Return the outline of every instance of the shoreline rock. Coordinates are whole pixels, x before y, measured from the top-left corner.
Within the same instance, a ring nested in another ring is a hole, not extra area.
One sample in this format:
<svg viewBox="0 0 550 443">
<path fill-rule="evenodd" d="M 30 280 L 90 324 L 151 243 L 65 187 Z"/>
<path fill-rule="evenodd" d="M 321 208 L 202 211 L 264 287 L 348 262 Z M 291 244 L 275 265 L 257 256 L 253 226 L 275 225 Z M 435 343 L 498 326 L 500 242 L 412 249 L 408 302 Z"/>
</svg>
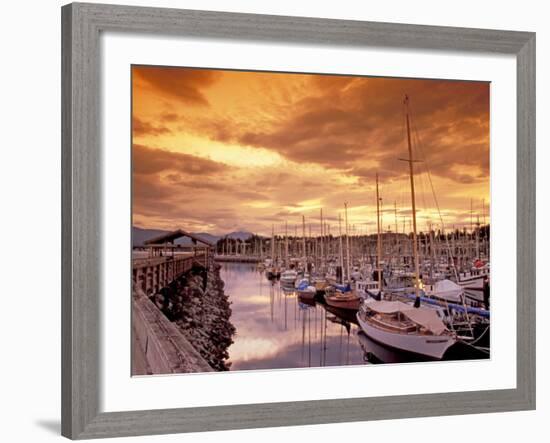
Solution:
<svg viewBox="0 0 550 443">
<path fill-rule="evenodd" d="M 199 266 L 195 266 L 185 275 L 157 294 L 152 297 L 153 301 L 171 321 L 175 323 L 185 337 L 210 365 L 215 371 L 225 371 L 230 369 L 228 349 L 233 342 L 233 336 L 236 330 L 230 320 L 231 316 L 231 309 L 228 297 L 224 292 L 224 283 L 220 276 L 218 264 L 214 264 L 209 270 Z"/>
</svg>

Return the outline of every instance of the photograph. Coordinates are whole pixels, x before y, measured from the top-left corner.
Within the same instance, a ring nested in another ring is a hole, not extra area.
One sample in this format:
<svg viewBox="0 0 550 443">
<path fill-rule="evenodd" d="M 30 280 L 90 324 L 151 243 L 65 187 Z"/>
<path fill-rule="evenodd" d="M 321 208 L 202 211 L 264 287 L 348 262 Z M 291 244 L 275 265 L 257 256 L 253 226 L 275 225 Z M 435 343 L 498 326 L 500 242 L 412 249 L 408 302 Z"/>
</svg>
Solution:
<svg viewBox="0 0 550 443">
<path fill-rule="evenodd" d="M 490 282 L 491 227 L 490 172 L 490 82 L 479 81 L 238 70 L 132 64 L 131 75 L 131 338 L 131 376 L 232 371 L 271 370 L 490 359 L 491 311 Z"/>
</svg>

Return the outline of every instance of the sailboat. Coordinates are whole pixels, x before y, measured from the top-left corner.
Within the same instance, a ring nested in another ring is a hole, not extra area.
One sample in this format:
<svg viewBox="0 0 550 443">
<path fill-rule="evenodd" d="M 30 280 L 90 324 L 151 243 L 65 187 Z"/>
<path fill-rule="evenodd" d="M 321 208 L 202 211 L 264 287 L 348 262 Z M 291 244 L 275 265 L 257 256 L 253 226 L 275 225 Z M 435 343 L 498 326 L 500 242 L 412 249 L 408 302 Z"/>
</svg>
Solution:
<svg viewBox="0 0 550 443">
<path fill-rule="evenodd" d="M 325 300 L 328 305 L 337 308 L 357 311 L 360 308 L 361 298 L 352 288 L 349 282 L 350 276 L 349 262 L 350 264 L 349 251 L 348 222 L 347 215 L 347 202 L 345 205 L 345 223 L 347 247 L 347 272 L 348 282 L 346 283 L 332 285 L 325 290 Z M 340 240 L 340 262 L 342 262 L 343 253 L 342 248 L 342 243 Z M 341 237 L 341 227 L 340 229 L 340 239 Z"/>
<path fill-rule="evenodd" d="M 266 268 L 265 272 L 267 279 L 272 281 L 280 279 L 281 273 L 280 269 L 277 265 L 277 259 L 275 256 L 275 239 L 274 226 L 272 226 L 271 249 L 271 257 L 268 262 L 266 260 Z"/>
<path fill-rule="evenodd" d="M 413 228 L 413 253 L 415 265 L 414 284 L 415 298 L 414 305 L 399 301 L 377 300 L 369 299 L 365 300 L 357 314 L 358 323 L 368 337 L 384 345 L 400 350 L 436 359 L 441 359 L 445 353 L 456 341 L 456 334 L 448 329 L 436 310 L 421 306 L 417 234 L 413 160 L 410 128 L 409 105 L 409 98 L 405 96 L 408 157 L 410 180 Z"/>
<path fill-rule="evenodd" d="M 376 174 L 376 188 L 377 210 L 377 259 L 376 270 L 368 275 L 366 279 L 357 280 L 355 284 L 357 293 L 364 299 L 370 297 L 377 299 L 381 299 L 383 276 L 381 262 L 381 249 L 382 251 L 381 243 L 380 220 L 380 202 L 378 180 L 378 174 Z M 372 279 L 370 275 L 370 274 L 372 274 Z"/>
<path fill-rule="evenodd" d="M 330 306 L 341 309 L 348 309 L 357 311 L 359 309 L 361 302 L 361 297 L 353 290 L 349 284 L 345 285 L 340 285 L 336 284 L 329 287 L 325 291 L 325 301 Z"/>
<path fill-rule="evenodd" d="M 418 307 L 399 301 L 394 301 L 367 299 L 357 314 L 357 319 L 361 328 L 368 337 L 386 346 L 400 350 L 436 359 L 441 359 L 449 347 L 456 343 L 456 335 L 448 330 L 436 310 L 422 307 Z"/>
<path fill-rule="evenodd" d="M 317 291 L 316 287 L 310 284 L 309 280 L 304 278 L 304 279 L 300 280 L 296 286 L 296 292 L 300 299 L 309 300 L 314 300 Z"/>
<path fill-rule="evenodd" d="M 464 293 L 464 289 L 459 285 L 452 281 L 448 279 L 443 279 L 428 283 L 424 283 L 424 287 L 423 289 L 426 296 L 431 297 L 449 302 L 456 303 L 460 303 L 463 301 Z"/>
</svg>

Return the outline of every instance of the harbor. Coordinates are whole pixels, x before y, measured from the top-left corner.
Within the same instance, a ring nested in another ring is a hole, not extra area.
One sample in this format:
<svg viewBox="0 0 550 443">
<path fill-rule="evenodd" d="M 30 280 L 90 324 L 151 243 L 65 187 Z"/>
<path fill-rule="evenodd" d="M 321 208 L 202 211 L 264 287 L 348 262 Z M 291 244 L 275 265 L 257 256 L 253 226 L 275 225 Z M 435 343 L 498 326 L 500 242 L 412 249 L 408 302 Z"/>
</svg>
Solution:
<svg viewBox="0 0 550 443">
<path fill-rule="evenodd" d="M 491 355 L 491 211 L 488 148 L 489 90 L 486 83 L 288 74 L 162 70 L 141 67 L 136 77 L 150 86 L 153 76 L 180 75 L 185 84 L 188 75 L 208 78 L 208 85 L 226 81 L 224 95 L 217 89 L 201 102 L 222 113 L 233 105 L 250 120 L 211 119 L 213 114 L 195 109 L 198 126 L 175 114 L 167 114 L 154 125 L 138 124 L 137 142 L 133 145 L 135 202 L 132 223 L 133 375 L 221 371 L 310 368 L 359 365 L 489 359 Z M 269 102 L 263 94 L 244 98 L 252 86 L 274 89 Z M 145 87 L 143 94 L 151 101 L 159 98 Z M 186 150 L 184 140 L 201 148 Z M 158 147 L 158 140 L 165 140 L 167 148 Z M 318 107 L 310 107 L 321 97 Z"/>
<path fill-rule="evenodd" d="M 135 375 L 153 374 L 163 355 L 175 355 L 174 361 L 160 365 L 172 372 L 205 372 L 204 368 L 215 370 L 288 369 L 294 368 L 490 358 L 490 226 L 477 224 L 470 230 L 417 232 L 413 215 L 413 232 L 385 231 L 378 222 L 376 234 L 350 234 L 347 202 L 338 218 L 338 231 L 333 235 L 320 208 L 318 220 L 308 224 L 301 215 L 301 236 L 297 224 L 291 235 L 287 222 L 276 230 L 273 224 L 270 237 L 255 234 L 222 236 L 214 243 L 200 236 L 180 229 L 148 239 L 133 251 L 133 278 L 134 300 L 150 299 L 149 309 L 158 309 L 174 326 L 172 332 L 160 337 L 154 331 L 143 339 L 144 326 L 134 321 L 135 351 Z M 158 343 L 159 350 L 153 355 L 143 343 Z M 183 335 L 183 346 L 175 345 L 174 335 Z M 190 359 L 196 363 L 182 367 L 180 362 Z M 380 202 L 378 178 L 376 178 L 376 199 Z M 377 220 L 382 215 L 377 205 Z M 183 237 L 188 243 L 175 242 Z M 319 234 L 311 234 L 315 227 Z"/>
<path fill-rule="evenodd" d="M 223 282 L 225 296 L 229 302 L 231 313 L 226 319 L 233 333 L 230 340 L 225 338 L 223 366 L 218 366 L 218 370 L 280 369 L 391 363 L 407 363 L 435 360 L 429 357 L 392 348 L 372 339 L 362 331 L 356 317 L 357 310 L 342 309 L 328 305 L 322 292 L 317 291 L 311 296 L 299 289 L 299 280 L 290 285 L 276 278 L 268 278 L 269 268 L 257 258 L 256 262 L 251 262 L 250 256 L 234 256 L 229 262 L 223 259 L 218 265 L 215 259 L 208 263 L 205 255 L 192 255 L 176 252 L 173 258 L 165 257 L 156 261 L 165 265 L 186 261 L 198 269 L 206 265 L 219 269 L 217 273 L 211 273 L 210 278 Z M 479 322 L 472 318 L 471 322 L 476 331 L 473 340 L 467 337 L 454 345 L 447 354 L 436 360 L 452 360 L 489 358 L 489 332 L 482 328 L 488 322 Z M 170 302 L 166 303 L 163 294 L 167 292 L 161 288 L 155 293 L 154 282 L 163 280 L 155 276 L 158 272 L 149 270 L 150 299 L 156 301 L 152 304 L 161 314 Z M 205 365 L 197 365 L 180 372 L 205 372 Z M 205 322 L 203 314 L 194 317 L 189 322 L 194 327 L 197 320 Z M 426 296 L 424 303 L 433 303 L 439 306 L 446 306 Z M 195 339 L 192 335 L 188 340 L 192 348 Z M 484 346 L 470 345 L 475 339 Z M 178 318 L 175 323 L 181 332 L 181 322 Z M 297 275 L 303 275 L 301 268 L 298 264 Z M 143 265 L 143 259 L 136 259 L 136 263 Z M 361 274 L 353 267 L 356 276 Z M 461 305 L 451 304 L 460 310 Z M 334 275 L 339 271 L 336 264 Z M 147 374 L 143 369 L 141 375 Z"/>
</svg>

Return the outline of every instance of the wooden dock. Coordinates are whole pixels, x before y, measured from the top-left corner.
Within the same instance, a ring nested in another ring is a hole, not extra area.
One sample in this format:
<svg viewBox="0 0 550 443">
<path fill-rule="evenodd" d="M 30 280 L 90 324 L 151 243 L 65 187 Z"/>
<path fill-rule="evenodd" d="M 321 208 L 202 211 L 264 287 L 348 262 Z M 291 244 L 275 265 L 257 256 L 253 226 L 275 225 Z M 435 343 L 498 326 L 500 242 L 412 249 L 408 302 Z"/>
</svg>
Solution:
<svg viewBox="0 0 550 443">
<path fill-rule="evenodd" d="M 247 263 L 258 263 L 262 261 L 261 257 L 250 255 L 222 255 L 218 254 L 214 256 L 214 261 L 219 262 L 226 262 Z"/>
<path fill-rule="evenodd" d="M 204 253 L 192 253 L 169 256 L 149 258 L 139 258 L 133 259 L 133 267 L 132 271 L 133 283 L 148 296 L 155 294 L 188 271 L 196 264 L 206 267 L 208 266 L 208 255 L 205 251 Z"/>
</svg>

